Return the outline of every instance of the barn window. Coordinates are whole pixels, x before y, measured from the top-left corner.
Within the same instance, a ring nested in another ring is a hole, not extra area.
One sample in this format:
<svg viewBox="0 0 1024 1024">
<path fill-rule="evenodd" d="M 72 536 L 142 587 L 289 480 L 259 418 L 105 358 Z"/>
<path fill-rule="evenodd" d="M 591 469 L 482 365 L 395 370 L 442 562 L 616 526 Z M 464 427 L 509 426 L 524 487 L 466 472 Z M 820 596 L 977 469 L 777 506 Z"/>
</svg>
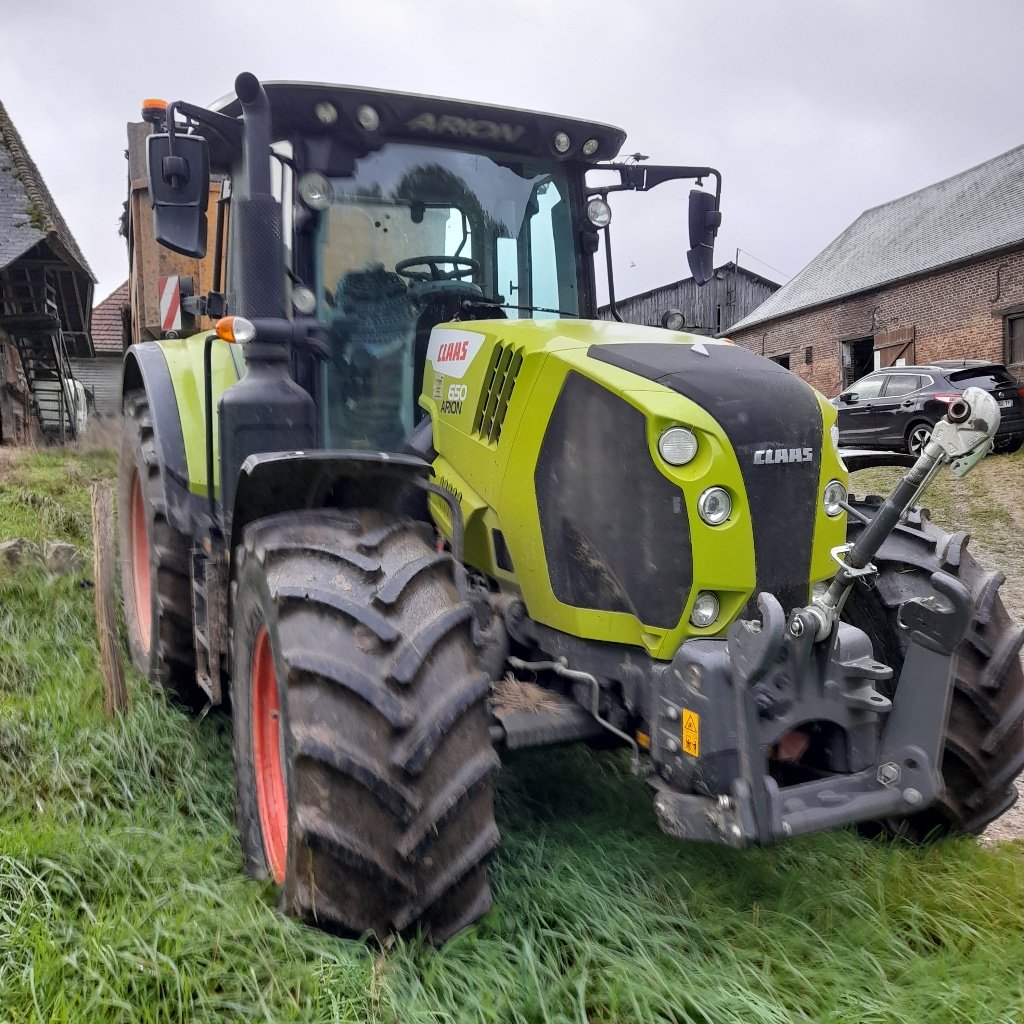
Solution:
<svg viewBox="0 0 1024 1024">
<path fill-rule="evenodd" d="M 1007 317 L 1005 321 L 1006 351 L 1006 363 L 1011 364 L 1024 363 L 1024 312 Z"/>
<path fill-rule="evenodd" d="M 787 352 L 786 354 L 775 355 L 770 357 L 771 361 L 775 362 L 786 369 L 790 369 L 790 356 Z"/>
</svg>

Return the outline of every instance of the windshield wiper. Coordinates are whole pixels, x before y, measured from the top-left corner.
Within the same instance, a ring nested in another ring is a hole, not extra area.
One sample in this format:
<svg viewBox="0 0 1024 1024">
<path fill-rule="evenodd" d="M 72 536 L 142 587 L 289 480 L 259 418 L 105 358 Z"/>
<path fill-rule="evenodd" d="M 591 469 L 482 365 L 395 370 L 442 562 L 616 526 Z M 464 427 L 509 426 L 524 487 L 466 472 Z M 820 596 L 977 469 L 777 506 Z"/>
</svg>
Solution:
<svg viewBox="0 0 1024 1024">
<path fill-rule="evenodd" d="M 499 308 L 520 311 L 543 312 L 554 313 L 562 317 L 579 318 L 580 314 L 553 308 L 528 305 L 515 305 L 493 299 L 485 298 L 481 300 L 463 300 L 462 309 L 472 309 Z"/>
</svg>

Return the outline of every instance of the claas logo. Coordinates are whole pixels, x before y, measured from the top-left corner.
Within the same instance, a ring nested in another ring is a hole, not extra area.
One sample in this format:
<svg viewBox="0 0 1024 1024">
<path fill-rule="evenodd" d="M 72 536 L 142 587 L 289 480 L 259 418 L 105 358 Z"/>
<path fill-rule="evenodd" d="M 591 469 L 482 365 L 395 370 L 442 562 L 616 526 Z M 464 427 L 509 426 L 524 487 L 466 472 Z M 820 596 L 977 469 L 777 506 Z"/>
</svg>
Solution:
<svg viewBox="0 0 1024 1024">
<path fill-rule="evenodd" d="M 468 339 L 463 341 L 449 342 L 441 345 L 435 361 L 439 363 L 459 361 L 464 359 L 468 356 L 469 343 Z"/>
</svg>

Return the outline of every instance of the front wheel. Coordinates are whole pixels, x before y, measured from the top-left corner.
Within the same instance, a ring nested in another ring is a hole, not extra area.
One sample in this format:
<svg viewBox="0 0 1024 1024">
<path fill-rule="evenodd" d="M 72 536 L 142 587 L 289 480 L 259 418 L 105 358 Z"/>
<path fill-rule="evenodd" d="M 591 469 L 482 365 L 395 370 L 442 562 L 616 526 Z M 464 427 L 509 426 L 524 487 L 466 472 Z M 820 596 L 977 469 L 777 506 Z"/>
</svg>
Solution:
<svg viewBox="0 0 1024 1024">
<path fill-rule="evenodd" d="M 986 574 L 967 551 L 967 533 L 948 534 L 930 521 L 925 511 L 918 509 L 888 537 L 874 560 L 880 572 L 873 588 L 855 585 L 845 606 L 843 618 L 865 631 L 872 641 L 876 658 L 891 666 L 898 681 L 907 647 L 907 631 L 898 625 L 899 606 L 908 599 L 933 595 L 930 576 L 941 570 L 954 576 L 969 589 L 973 605 L 970 630 L 953 655 L 954 688 L 941 767 L 946 791 L 932 807 L 914 816 L 877 823 L 887 832 L 919 839 L 932 834 L 977 834 L 1018 799 L 1014 781 L 1024 767 L 1024 673 L 1019 655 L 1024 639 L 1024 627 L 1012 621 L 997 593 L 1005 577 L 1000 573 Z M 877 513 L 879 499 L 852 501 L 852 506 L 870 519 Z M 850 517 L 849 541 L 854 541 L 864 525 Z"/>
<path fill-rule="evenodd" d="M 283 909 L 319 927 L 345 934 L 382 936 L 419 927 L 437 943 L 479 918 L 491 905 L 485 862 L 499 840 L 493 814 L 492 779 L 499 762 L 490 741 L 486 703 L 491 681 L 480 671 L 470 633 L 471 610 L 454 585 L 451 558 L 434 550 L 421 523 L 373 511 L 312 510 L 272 516 L 247 527 L 237 553 L 232 593 L 232 694 L 239 825 L 248 871 L 278 884 Z"/>
</svg>

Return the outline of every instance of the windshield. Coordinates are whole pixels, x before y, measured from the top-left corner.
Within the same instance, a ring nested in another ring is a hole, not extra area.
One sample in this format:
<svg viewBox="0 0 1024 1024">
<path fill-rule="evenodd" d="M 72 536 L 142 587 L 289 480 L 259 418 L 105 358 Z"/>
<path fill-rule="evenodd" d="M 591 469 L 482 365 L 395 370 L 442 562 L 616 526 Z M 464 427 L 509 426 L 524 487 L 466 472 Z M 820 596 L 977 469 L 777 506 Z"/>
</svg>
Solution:
<svg viewBox="0 0 1024 1024">
<path fill-rule="evenodd" d="M 429 331 L 439 323 L 468 316 L 548 317 L 579 314 L 578 283 L 567 179 L 559 167 L 499 161 L 486 155 L 421 146 L 390 144 L 356 161 L 353 175 L 331 179 L 332 201 L 319 213 L 315 236 L 314 270 L 320 317 L 329 326 L 331 355 L 327 368 L 327 443 L 333 446 L 397 449 L 408 436 L 414 423 Z"/>
</svg>

